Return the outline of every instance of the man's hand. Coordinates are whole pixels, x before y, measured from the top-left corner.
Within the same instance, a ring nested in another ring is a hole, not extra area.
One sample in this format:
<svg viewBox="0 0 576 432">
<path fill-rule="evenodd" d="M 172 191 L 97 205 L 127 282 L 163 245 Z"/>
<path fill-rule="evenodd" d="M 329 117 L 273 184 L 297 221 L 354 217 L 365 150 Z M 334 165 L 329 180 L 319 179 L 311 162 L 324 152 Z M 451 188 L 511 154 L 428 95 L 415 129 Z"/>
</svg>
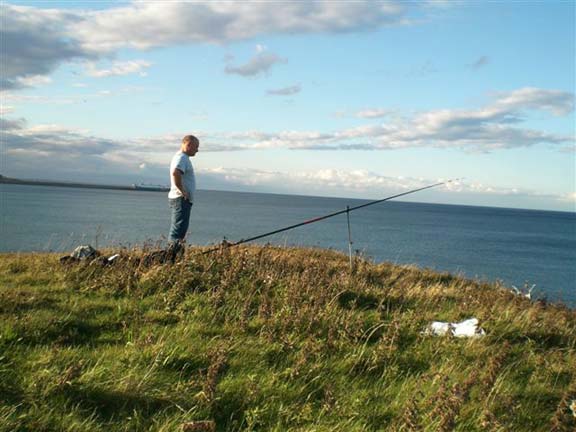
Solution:
<svg viewBox="0 0 576 432">
<path fill-rule="evenodd" d="M 187 190 L 184 188 L 182 178 L 182 172 L 178 169 L 174 169 L 172 175 L 174 179 L 174 183 L 175 185 L 181 193 L 184 199 L 190 202 L 191 202 L 190 196 Z"/>
</svg>

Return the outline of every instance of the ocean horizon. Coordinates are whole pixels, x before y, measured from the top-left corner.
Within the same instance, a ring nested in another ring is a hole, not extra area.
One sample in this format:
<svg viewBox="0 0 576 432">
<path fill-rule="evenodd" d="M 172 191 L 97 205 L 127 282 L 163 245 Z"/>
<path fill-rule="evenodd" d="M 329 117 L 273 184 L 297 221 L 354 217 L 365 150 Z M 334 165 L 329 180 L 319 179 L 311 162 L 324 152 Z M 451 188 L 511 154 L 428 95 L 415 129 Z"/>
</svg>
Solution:
<svg viewBox="0 0 576 432">
<path fill-rule="evenodd" d="M 424 267 L 486 281 L 501 281 L 504 285 L 520 287 L 535 285 L 534 295 L 576 306 L 576 212 L 446 204 L 436 204 L 391 200 L 355 211 L 350 213 L 353 248 L 356 253 L 374 261 Z M 68 253 L 78 244 L 91 244 L 95 247 L 119 248 L 152 245 L 163 247 L 171 220 L 165 192 L 71 188 L 33 185 L 0 184 L 0 198 L 2 205 L 2 238 L 0 252 L 51 252 Z M 206 246 L 219 243 L 224 239 L 233 242 L 372 201 L 363 199 L 209 190 L 198 190 L 192 212 L 188 242 L 193 245 Z M 348 253 L 347 218 L 345 214 L 265 238 L 254 243 L 329 248 Z"/>
</svg>

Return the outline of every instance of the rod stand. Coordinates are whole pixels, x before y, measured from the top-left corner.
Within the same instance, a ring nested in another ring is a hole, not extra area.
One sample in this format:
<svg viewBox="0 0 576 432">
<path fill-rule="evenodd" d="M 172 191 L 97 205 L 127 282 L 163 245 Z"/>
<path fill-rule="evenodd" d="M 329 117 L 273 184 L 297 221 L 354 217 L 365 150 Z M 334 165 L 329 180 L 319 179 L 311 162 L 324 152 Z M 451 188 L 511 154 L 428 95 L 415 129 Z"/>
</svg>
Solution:
<svg viewBox="0 0 576 432">
<path fill-rule="evenodd" d="M 349 259 L 350 271 L 354 270 L 353 269 L 352 245 L 353 244 L 351 235 L 350 216 L 350 209 L 348 205 L 346 208 L 347 221 L 348 235 L 348 239 Z"/>
</svg>

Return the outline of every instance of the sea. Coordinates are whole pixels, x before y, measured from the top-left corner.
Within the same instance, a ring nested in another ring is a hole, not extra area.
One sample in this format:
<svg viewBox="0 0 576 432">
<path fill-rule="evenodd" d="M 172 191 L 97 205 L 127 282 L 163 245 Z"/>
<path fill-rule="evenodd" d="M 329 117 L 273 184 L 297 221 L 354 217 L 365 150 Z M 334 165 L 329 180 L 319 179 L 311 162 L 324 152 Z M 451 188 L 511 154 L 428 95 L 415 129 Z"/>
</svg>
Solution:
<svg viewBox="0 0 576 432">
<path fill-rule="evenodd" d="M 535 286 L 531 296 L 576 307 L 576 213 L 405 202 L 392 200 L 350 212 L 350 228 L 353 252 L 374 261 L 413 265 L 456 274 L 472 279 L 487 281 L 499 281 L 506 286 L 521 288 Z M 69 188 L 32 185 L 0 184 L 0 252 L 56 252 L 67 254 L 79 245 L 90 244 L 97 248 L 108 247 L 115 248 L 149 246 L 160 247 L 165 246 L 170 220 L 170 214 L 166 192 Z M 368 200 L 255 193 L 200 190 L 196 192 L 187 243 L 204 246 L 220 243 L 224 239 L 233 242 L 368 202 Z M 310 246 L 349 252 L 348 223 L 346 213 L 338 216 L 268 237 L 255 242 L 289 246 Z"/>
</svg>

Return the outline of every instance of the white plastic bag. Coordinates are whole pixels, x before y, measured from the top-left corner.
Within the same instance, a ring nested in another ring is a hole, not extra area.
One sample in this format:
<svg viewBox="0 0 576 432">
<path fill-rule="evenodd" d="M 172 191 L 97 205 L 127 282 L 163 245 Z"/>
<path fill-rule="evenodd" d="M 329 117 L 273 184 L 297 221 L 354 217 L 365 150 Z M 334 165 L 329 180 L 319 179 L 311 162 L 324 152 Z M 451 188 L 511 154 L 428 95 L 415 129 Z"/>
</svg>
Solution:
<svg viewBox="0 0 576 432">
<path fill-rule="evenodd" d="M 456 323 L 454 323 L 435 321 L 428 325 L 427 329 L 425 330 L 425 334 L 441 336 L 446 335 L 451 335 L 457 337 L 478 337 L 483 336 L 487 333 L 482 328 L 478 327 L 478 319 L 472 318 Z"/>
</svg>

